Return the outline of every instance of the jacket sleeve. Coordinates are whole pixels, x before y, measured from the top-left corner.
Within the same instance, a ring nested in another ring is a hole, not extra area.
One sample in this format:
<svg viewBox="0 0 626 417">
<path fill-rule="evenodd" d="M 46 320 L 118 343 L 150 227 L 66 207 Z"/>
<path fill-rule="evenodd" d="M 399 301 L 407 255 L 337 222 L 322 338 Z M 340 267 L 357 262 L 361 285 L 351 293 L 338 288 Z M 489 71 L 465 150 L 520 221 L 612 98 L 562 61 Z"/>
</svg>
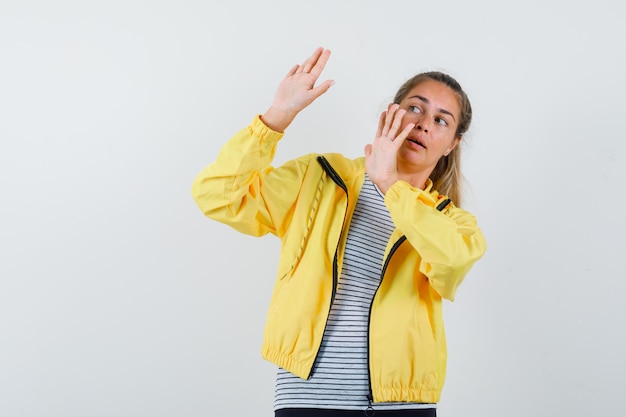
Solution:
<svg viewBox="0 0 626 417">
<path fill-rule="evenodd" d="M 421 258 L 419 269 L 429 280 L 430 284 L 442 298 L 454 300 L 456 290 L 473 265 L 486 251 L 486 241 L 473 215 L 451 204 L 442 212 L 435 207 L 438 202 L 430 193 L 414 188 L 405 181 L 397 181 L 386 193 L 385 202 L 390 211 L 393 222 L 419 254 Z"/>
<path fill-rule="evenodd" d="M 273 131 L 262 122 L 258 115 L 249 126 L 236 133 L 221 149 L 216 160 L 200 172 L 193 182 L 192 195 L 202 212 L 208 217 L 226 224 L 243 233 L 256 236 L 260 236 L 269 233 L 282 236 L 286 230 L 293 213 L 293 207 L 309 160 L 304 157 L 289 162 L 275 170 L 271 165 L 278 142 L 284 134 Z"/>
</svg>

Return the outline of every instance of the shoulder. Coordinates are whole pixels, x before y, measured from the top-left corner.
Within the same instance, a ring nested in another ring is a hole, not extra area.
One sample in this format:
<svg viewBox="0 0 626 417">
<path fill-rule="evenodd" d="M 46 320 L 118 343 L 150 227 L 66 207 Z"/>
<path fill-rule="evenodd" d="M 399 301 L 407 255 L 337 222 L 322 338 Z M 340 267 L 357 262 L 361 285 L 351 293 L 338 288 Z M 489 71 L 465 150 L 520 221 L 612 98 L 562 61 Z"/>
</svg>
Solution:
<svg viewBox="0 0 626 417">
<path fill-rule="evenodd" d="M 318 156 L 325 159 L 332 168 L 346 181 L 361 177 L 365 172 L 365 157 L 350 158 L 338 153 L 326 153 L 318 155 Z"/>
</svg>

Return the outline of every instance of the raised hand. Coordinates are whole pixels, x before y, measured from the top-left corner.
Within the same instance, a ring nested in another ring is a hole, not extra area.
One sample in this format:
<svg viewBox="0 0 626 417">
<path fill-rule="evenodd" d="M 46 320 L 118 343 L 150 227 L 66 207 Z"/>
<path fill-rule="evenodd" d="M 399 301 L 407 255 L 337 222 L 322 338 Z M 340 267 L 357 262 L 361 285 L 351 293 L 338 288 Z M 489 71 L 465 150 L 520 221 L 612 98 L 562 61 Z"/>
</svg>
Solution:
<svg viewBox="0 0 626 417">
<path fill-rule="evenodd" d="M 295 118 L 297 114 L 330 88 L 333 82 L 332 80 L 327 80 L 316 86 L 317 81 L 330 56 L 330 50 L 321 48 L 317 48 L 310 57 L 306 59 L 302 65 L 297 65 L 293 67 L 279 85 L 272 104 L 265 114 L 261 115 L 262 119 L 267 126 L 276 131 L 283 132 Z"/>
<path fill-rule="evenodd" d="M 366 170 L 370 179 L 373 181 L 384 194 L 399 178 L 397 166 L 397 154 L 404 141 L 410 132 L 415 127 L 414 123 L 407 124 L 402 131 L 400 131 L 402 119 L 406 112 L 404 109 L 399 109 L 398 104 L 391 104 L 387 111 L 382 112 L 379 121 L 377 133 L 373 143 L 365 146 Z"/>
</svg>

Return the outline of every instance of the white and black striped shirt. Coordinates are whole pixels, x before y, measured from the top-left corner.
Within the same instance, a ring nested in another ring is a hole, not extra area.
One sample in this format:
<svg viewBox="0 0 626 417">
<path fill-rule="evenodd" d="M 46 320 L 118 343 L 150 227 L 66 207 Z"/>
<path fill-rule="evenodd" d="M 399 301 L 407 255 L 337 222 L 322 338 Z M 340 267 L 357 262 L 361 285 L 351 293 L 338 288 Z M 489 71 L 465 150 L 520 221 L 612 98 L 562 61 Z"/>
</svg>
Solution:
<svg viewBox="0 0 626 417">
<path fill-rule="evenodd" d="M 318 408 L 352 410 L 364 410 L 368 405 L 367 397 L 369 393 L 367 351 L 368 317 L 374 294 L 380 282 L 385 248 L 394 228 L 382 195 L 366 176 L 348 232 L 344 260 L 336 294 L 330 313 L 320 349 L 310 379 L 303 380 L 280 368 L 277 375 L 274 408 Z M 395 409 L 434 408 L 435 404 L 399 403 L 382 403 L 375 406 L 376 410 Z"/>
</svg>

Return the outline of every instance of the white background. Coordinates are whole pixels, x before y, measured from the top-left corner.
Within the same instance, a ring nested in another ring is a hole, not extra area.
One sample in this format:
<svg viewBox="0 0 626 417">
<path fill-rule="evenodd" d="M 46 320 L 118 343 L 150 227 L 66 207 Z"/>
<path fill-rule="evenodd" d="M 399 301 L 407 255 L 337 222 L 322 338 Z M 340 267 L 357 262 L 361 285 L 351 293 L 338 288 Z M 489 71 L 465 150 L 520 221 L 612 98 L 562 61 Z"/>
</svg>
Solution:
<svg viewBox="0 0 626 417">
<path fill-rule="evenodd" d="M 305 153 L 335 151 L 358 157 L 374 135 L 377 117 L 403 81 L 417 72 L 434 69 L 447 71 L 459 80 L 472 99 L 475 117 L 465 148 L 465 173 L 470 185 L 465 207 L 476 214 L 490 246 L 458 291 L 457 301 L 445 304 L 449 351 L 448 377 L 439 410 L 439 416 L 625 416 L 624 266 L 625 84 L 624 22 L 616 1 L 319 1 L 119 1 L 1 1 L 0 12 L 0 416 L 271 416 L 275 367 L 259 358 L 261 335 L 278 257 L 278 241 L 272 237 L 251 239 L 203 217 L 190 196 L 193 177 L 215 157 L 222 143 L 270 105 L 276 85 L 287 71 L 321 45 L 334 52 L 323 76 L 337 83 L 296 120 L 281 143 L 276 163 Z"/>
</svg>

